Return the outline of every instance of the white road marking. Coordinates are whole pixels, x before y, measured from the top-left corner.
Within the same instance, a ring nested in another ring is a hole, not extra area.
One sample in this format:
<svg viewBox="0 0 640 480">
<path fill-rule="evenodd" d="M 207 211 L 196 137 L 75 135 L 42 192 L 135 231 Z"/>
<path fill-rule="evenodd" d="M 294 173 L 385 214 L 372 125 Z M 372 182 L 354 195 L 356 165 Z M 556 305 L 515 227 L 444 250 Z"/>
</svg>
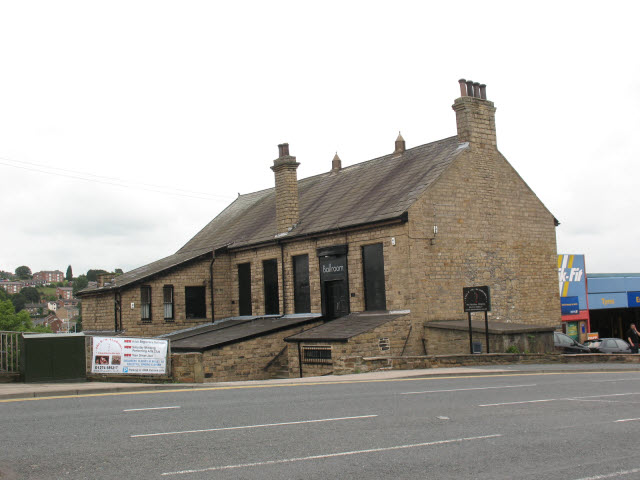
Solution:
<svg viewBox="0 0 640 480">
<path fill-rule="evenodd" d="M 435 390 L 425 391 L 407 392 L 403 392 L 399 394 L 403 395 L 421 394 L 432 393 L 437 393 L 454 392 L 463 391 L 486 390 L 494 389 L 513 388 L 519 388 L 537 386 L 537 384 L 528 384 L 524 385 L 512 385 L 506 386 L 484 387 L 467 388 L 455 389 L 449 389 Z"/>
<path fill-rule="evenodd" d="M 636 380 L 634 381 L 640 380 L 640 377 L 632 377 L 630 378 L 611 379 L 605 380 L 592 380 L 587 382 L 590 383 L 597 383 L 614 382 L 625 381 Z"/>
<path fill-rule="evenodd" d="M 632 418 L 630 419 L 623 419 L 617 420 L 613 423 L 622 422 L 627 422 L 636 421 L 640 421 L 640 418 Z"/>
<path fill-rule="evenodd" d="M 225 427 L 206 429 L 192 430 L 186 431 L 166 432 L 146 434 L 131 435 L 132 438 L 160 436 L 184 434 L 219 431 L 258 428 L 267 427 L 282 426 L 304 424 L 326 422 L 346 420 L 371 418 L 379 416 L 377 415 L 365 415 L 363 416 L 345 417 L 298 421 L 277 423 L 269 424 L 253 425 L 230 427 Z"/>
<path fill-rule="evenodd" d="M 443 420 L 448 420 L 451 418 L 444 416 L 439 416 L 436 418 Z"/>
<path fill-rule="evenodd" d="M 623 403 L 622 401 L 616 400 L 607 400 L 589 399 L 575 399 L 576 401 L 585 402 L 607 403 Z M 637 403 L 635 402 L 630 402 L 633 403 Z"/>
<path fill-rule="evenodd" d="M 633 474 L 640 473 L 640 468 L 630 470 L 614 472 L 614 473 L 600 475 L 588 477 L 580 478 L 575 480 L 599 480 L 618 477 Z"/>
<path fill-rule="evenodd" d="M 509 402 L 491 404 L 487 404 L 477 405 L 480 407 L 501 406 L 522 404 L 533 403 L 540 403 L 556 401 L 576 401 L 586 399 L 595 398 L 612 397 L 621 396 L 636 395 L 640 395 L 640 392 L 631 392 L 627 393 L 611 394 L 596 395 L 576 397 L 571 397 L 557 398 L 534 400 L 527 401 Z"/>
<path fill-rule="evenodd" d="M 179 409 L 182 407 L 178 406 L 169 406 L 167 407 L 151 407 L 147 408 L 127 409 L 123 410 L 123 412 L 129 412 L 140 411 L 153 410 L 174 409 Z"/>
<path fill-rule="evenodd" d="M 442 445 L 467 441 L 487 439 L 501 437 L 500 433 L 493 435 L 489 435 L 428 442 L 370 449 L 341 452 L 330 454 L 319 455 L 267 461 L 251 463 L 221 466 L 190 470 L 185 470 L 174 472 L 168 472 L 162 473 L 163 476 L 196 473 L 225 470 L 250 467 L 263 466 L 313 460 L 325 459 L 344 456 L 381 452 L 421 447 Z"/>
</svg>

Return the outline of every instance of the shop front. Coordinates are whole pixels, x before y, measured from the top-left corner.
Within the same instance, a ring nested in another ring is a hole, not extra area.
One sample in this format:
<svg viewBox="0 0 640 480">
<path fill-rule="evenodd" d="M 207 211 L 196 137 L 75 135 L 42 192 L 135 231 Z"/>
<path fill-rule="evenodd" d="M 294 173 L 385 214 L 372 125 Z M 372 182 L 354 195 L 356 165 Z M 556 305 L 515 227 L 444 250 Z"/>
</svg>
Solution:
<svg viewBox="0 0 640 480">
<path fill-rule="evenodd" d="M 591 324 L 591 331 L 597 332 L 600 338 L 612 337 L 626 339 L 626 335 L 632 322 L 640 326 L 640 274 L 588 274 L 588 296 Z"/>
</svg>

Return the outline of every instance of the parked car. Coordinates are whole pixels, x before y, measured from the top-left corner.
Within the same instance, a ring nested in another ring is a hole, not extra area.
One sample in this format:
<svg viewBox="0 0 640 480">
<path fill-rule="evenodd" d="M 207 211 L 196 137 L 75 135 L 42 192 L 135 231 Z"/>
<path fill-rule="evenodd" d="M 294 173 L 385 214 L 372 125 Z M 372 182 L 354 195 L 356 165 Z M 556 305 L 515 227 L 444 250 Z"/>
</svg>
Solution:
<svg viewBox="0 0 640 480">
<path fill-rule="evenodd" d="M 611 353 L 630 354 L 631 350 L 630 345 L 624 340 L 617 338 L 603 338 L 590 343 L 589 346 L 590 351 L 596 353 Z"/>
<path fill-rule="evenodd" d="M 561 353 L 591 353 L 590 349 L 579 343 L 569 336 L 559 332 L 554 332 L 554 351 Z"/>
</svg>

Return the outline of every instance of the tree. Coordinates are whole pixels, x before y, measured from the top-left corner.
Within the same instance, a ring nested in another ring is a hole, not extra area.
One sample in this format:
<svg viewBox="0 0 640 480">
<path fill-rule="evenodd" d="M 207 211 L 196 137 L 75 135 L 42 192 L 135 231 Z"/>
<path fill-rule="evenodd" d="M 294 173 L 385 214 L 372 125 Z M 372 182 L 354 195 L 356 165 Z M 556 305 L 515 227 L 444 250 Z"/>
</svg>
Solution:
<svg viewBox="0 0 640 480">
<path fill-rule="evenodd" d="M 40 294 L 38 290 L 36 288 L 32 287 L 25 287 L 21 289 L 20 293 L 24 296 L 28 303 L 39 303 L 40 301 Z"/>
<path fill-rule="evenodd" d="M 66 271 L 65 279 L 70 282 L 73 278 L 72 268 L 71 265 L 69 265 Z"/>
<path fill-rule="evenodd" d="M 16 268 L 15 273 L 15 274 L 19 279 L 24 280 L 32 278 L 32 274 L 31 269 L 27 266 L 21 266 Z"/>
<path fill-rule="evenodd" d="M 86 277 L 88 281 L 97 281 L 97 275 L 104 273 L 110 273 L 105 270 L 99 269 L 91 269 L 87 272 Z"/>
<path fill-rule="evenodd" d="M 12 274 L 12 273 L 0 270 L 0 279 L 13 280 L 14 278 L 14 274 Z"/>
<path fill-rule="evenodd" d="M 73 288 L 72 286 L 73 295 L 75 296 L 77 292 L 87 287 L 88 285 L 88 280 L 87 276 L 83 275 L 78 276 L 73 282 Z"/>
<path fill-rule="evenodd" d="M 6 300 L 4 301 L 0 301 L 0 331 L 29 331 L 45 333 L 50 333 L 51 331 L 48 327 L 38 326 L 34 327 L 28 313 L 24 310 L 16 313 L 14 306 L 11 301 Z"/>
<path fill-rule="evenodd" d="M 122 275 L 124 273 L 122 269 L 120 268 L 116 268 L 114 271 L 115 274 L 118 275 Z"/>
<path fill-rule="evenodd" d="M 17 293 L 17 294 L 11 296 L 10 300 L 13 305 L 15 312 L 19 312 L 23 310 L 24 309 L 24 305 L 27 303 L 27 299 L 21 293 Z"/>
</svg>

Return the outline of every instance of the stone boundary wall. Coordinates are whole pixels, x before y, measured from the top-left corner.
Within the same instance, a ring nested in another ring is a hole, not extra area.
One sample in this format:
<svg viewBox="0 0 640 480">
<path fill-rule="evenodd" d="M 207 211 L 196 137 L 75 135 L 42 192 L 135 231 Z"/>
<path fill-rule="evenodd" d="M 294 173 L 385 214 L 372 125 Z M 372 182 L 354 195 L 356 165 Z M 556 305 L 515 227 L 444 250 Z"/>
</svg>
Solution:
<svg viewBox="0 0 640 480">
<path fill-rule="evenodd" d="M 539 354 L 554 352 L 553 331 L 537 332 L 512 332 L 492 333 L 490 328 L 489 337 L 489 349 L 491 354 L 505 353 L 509 347 L 516 347 L 520 353 Z M 424 326 L 426 341 L 425 348 L 428 355 L 438 355 L 469 354 L 469 330 L 449 329 L 430 327 L 427 322 Z M 474 328 L 472 334 L 472 341 L 482 343 L 482 352 L 487 353 L 485 330 L 480 331 Z"/>
<path fill-rule="evenodd" d="M 535 364 L 551 363 L 556 364 L 591 363 L 617 363 L 640 364 L 640 355 L 634 354 L 592 354 L 486 354 L 409 356 L 403 357 L 365 357 L 359 356 L 343 359 L 345 364 L 351 367 L 342 369 L 334 368 L 335 373 L 340 374 L 362 373 L 383 370 L 401 370 L 490 365 Z"/>
</svg>

